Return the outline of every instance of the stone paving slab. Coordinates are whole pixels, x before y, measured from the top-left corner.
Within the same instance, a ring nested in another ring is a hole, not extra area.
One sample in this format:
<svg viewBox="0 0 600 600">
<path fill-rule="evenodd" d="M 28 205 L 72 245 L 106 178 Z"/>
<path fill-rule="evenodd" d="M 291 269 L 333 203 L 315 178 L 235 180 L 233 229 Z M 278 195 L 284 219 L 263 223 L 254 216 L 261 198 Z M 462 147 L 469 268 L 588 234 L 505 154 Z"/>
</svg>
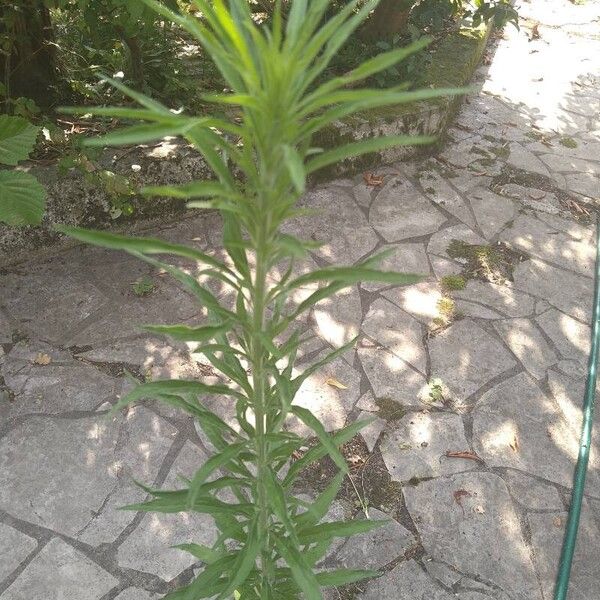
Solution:
<svg viewBox="0 0 600 600">
<path fill-rule="evenodd" d="M 300 327 L 310 339 L 300 353 L 298 369 L 361 332 L 358 346 L 306 381 L 295 401 L 316 411 L 330 432 L 367 415 L 377 418 L 356 442 L 369 456 L 354 478 L 373 518 L 392 518 L 384 528 L 334 546 L 325 563 L 382 568 L 382 577 L 354 588 L 353 597 L 368 600 L 549 600 L 565 522 L 580 425 L 582 393 L 589 343 L 600 163 L 600 85 L 599 3 L 574 4 L 557 0 L 521 3 L 521 30 L 509 27 L 491 43 L 488 65 L 479 69 L 474 80 L 480 91 L 463 106 L 438 156 L 381 168 L 382 186 L 370 186 L 359 176 L 320 186 L 307 193 L 301 204 L 319 213 L 287 224 L 286 232 L 326 243 L 296 270 L 337 262 L 352 264 L 379 251 L 395 248 L 383 268 L 423 274 L 425 280 L 409 287 L 361 284 L 317 305 Z M 176 284 L 129 256 L 91 248 L 77 248 L 0 273 L 0 600 L 152 600 L 163 596 L 201 565 L 172 545 L 194 541 L 211 543 L 217 532 L 211 519 L 192 515 L 157 515 L 120 511 L 116 508 L 145 498 L 132 477 L 154 486 L 177 486 L 179 475 L 189 475 L 208 458 L 211 444 L 186 416 L 152 403 L 108 419 L 107 411 L 128 386 L 126 371 L 138 378 L 177 377 L 215 379 L 203 356 L 139 330 L 145 322 L 201 322 L 206 316 Z M 573 568 L 572 599 L 597 600 L 599 585 L 600 466 L 595 428 L 580 543 Z M 154 235 L 173 241 L 185 241 L 221 257 L 219 216 L 212 215 L 159 227 Z M 235 406 L 221 397 L 201 400 L 234 425 Z M 356 498 L 339 498 L 330 517 L 359 517 Z M 140 276 L 150 276 L 154 287 L 148 295 L 137 296 L 132 285 Z M 451 250 L 479 246 L 478 264 Z M 313 285 L 289 300 L 290 309 L 317 288 Z M 378 473 L 377 489 L 368 488 L 371 467 Z M 285 427 L 308 434 L 300 423 L 291 419 Z M 227 292 L 214 285 L 214 292 L 231 306 Z M 339 600 L 338 590 L 325 596 Z"/>
</svg>

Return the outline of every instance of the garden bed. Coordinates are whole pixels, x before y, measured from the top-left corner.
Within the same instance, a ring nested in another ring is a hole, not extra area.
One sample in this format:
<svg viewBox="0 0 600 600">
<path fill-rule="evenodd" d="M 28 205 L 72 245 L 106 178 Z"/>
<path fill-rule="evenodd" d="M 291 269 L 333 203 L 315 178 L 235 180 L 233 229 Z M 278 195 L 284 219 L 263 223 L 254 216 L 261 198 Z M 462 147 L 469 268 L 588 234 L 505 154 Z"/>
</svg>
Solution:
<svg viewBox="0 0 600 600">
<path fill-rule="evenodd" d="M 55 223 L 66 223 L 88 227 L 139 230 L 166 219 L 177 218 L 185 208 L 180 202 L 166 199 L 145 199 L 120 188 L 126 185 L 133 193 L 139 184 L 178 183 L 210 177 L 210 172 L 203 160 L 194 150 L 182 143 L 169 141 L 150 146 L 105 151 L 88 173 L 73 169 L 65 171 L 56 164 L 31 163 L 28 168 L 47 188 L 47 209 L 42 226 L 17 229 L 0 225 L 0 266 L 14 263 L 31 256 L 31 251 L 40 252 L 66 242 L 51 229 Z M 357 117 L 341 121 L 323 132 L 315 139 L 315 146 L 330 148 L 347 141 L 392 134 L 433 135 L 442 140 L 446 128 L 462 101 L 461 95 L 367 111 Z M 492 25 L 450 31 L 437 43 L 430 60 L 416 87 L 458 87 L 467 85 L 483 54 Z M 316 179 L 324 180 L 358 173 L 373 166 L 406 158 L 418 152 L 429 152 L 430 148 L 401 147 L 348 160 L 318 173 Z M 127 199 L 127 213 L 115 209 L 115 198 L 122 196 L 124 191 Z M 105 181 L 100 186 L 97 177 L 104 173 L 114 173 L 118 179 Z"/>
</svg>

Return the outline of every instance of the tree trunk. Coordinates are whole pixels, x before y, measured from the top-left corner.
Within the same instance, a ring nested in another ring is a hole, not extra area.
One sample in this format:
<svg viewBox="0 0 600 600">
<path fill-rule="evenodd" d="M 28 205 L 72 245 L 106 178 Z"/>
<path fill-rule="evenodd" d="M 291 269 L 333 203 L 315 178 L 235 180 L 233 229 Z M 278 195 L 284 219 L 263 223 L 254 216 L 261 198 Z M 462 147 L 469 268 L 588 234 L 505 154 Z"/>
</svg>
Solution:
<svg viewBox="0 0 600 600">
<path fill-rule="evenodd" d="M 365 24 L 363 31 L 366 37 L 376 40 L 380 40 L 390 36 L 396 33 L 402 33 L 406 27 L 411 8 L 415 4 L 415 0 L 381 0 L 373 13 Z"/>
<path fill-rule="evenodd" d="M 129 71 L 127 74 L 132 80 L 135 89 L 142 90 L 145 82 L 145 78 L 142 51 L 140 46 L 139 39 L 136 35 L 129 34 L 124 27 L 116 23 L 115 28 L 125 47 L 128 55 Z"/>
<path fill-rule="evenodd" d="M 2 82 L 7 88 L 6 92 L 8 97 L 15 98 L 22 96 L 31 98 L 39 105 L 45 108 L 51 106 L 56 99 L 58 77 L 54 39 L 49 10 L 42 0 L 21 0 L 20 10 L 14 10 L 10 4 L 0 7 L 0 32 L 8 35 L 12 42 L 6 57 L 0 61 L 0 73 Z"/>
</svg>

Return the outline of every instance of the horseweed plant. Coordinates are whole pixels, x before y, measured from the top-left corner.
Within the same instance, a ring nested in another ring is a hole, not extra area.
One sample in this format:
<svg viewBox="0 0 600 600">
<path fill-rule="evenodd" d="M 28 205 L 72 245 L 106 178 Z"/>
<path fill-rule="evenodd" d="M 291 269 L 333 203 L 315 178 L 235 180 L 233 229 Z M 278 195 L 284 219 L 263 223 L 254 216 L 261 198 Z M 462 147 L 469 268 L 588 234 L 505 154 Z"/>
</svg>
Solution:
<svg viewBox="0 0 600 600">
<path fill-rule="evenodd" d="M 177 325 L 149 326 L 149 330 L 195 344 L 224 377 L 221 385 L 192 380 L 158 380 L 140 384 L 118 402 L 117 409 L 143 399 L 156 399 L 177 407 L 194 416 L 216 451 L 197 471 L 184 490 L 162 491 L 144 487 L 151 499 L 128 509 L 173 513 L 191 510 L 212 515 L 220 533 L 212 548 L 192 543 L 183 546 L 205 565 L 193 582 L 166 597 L 171 600 L 208 598 L 271 599 L 322 599 L 321 587 L 344 585 L 379 573 L 361 570 L 320 570 L 314 566 L 325 556 L 333 539 L 371 530 L 382 523 L 365 520 L 322 522 L 349 469 L 338 447 L 355 436 L 368 421 L 354 423 L 330 436 L 310 410 L 293 404 L 295 393 L 310 375 L 352 347 L 355 339 L 297 375 L 293 365 L 303 339 L 296 326 L 299 317 L 320 301 L 360 281 L 376 281 L 399 285 L 417 282 L 418 276 L 374 270 L 383 253 L 351 267 L 326 267 L 296 277 L 295 263 L 316 245 L 281 233 L 281 224 L 302 212 L 295 208 L 309 174 L 337 161 L 394 146 L 430 143 L 426 137 L 395 136 L 361 140 L 325 151 L 311 146 L 311 136 L 338 119 L 364 109 L 431 98 L 460 90 L 355 89 L 354 84 L 397 63 L 426 45 L 426 40 L 384 53 L 361 64 L 347 74 L 317 85 L 316 81 L 343 43 L 376 5 L 376 1 L 353 0 L 330 19 L 324 19 L 329 0 L 291 0 L 284 15 L 279 1 L 268 29 L 254 22 L 246 0 L 195 0 L 202 19 L 176 13 L 154 0 L 144 2 L 191 33 L 212 57 L 231 90 L 204 98 L 232 112 L 231 119 L 212 116 L 193 117 L 179 114 L 114 80 L 112 84 L 138 102 L 143 108 L 87 108 L 68 111 L 147 121 L 90 141 L 94 145 L 128 145 L 180 134 L 202 154 L 216 176 L 215 180 L 145 188 L 142 193 L 186 199 L 190 208 L 220 210 L 223 223 L 223 244 L 229 259 L 224 262 L 195 248 L 148 238 L 134 238 L 64 227 L 62 231 L 84 242 L 126 251 L 171 274 L 193 294 L 208 314 L 208 321 L 198 326 Z M 293 494 L 294 484 L 303 469 L 328 454 L 340 470 L 325 490 L 310 504 Z M 225 397 L 235 406 L 238 432 L 198 402 L 207 393 Z M 285 429 L 292 414 L 314 432 L 317 443 L 295 461 L 305 439 Z M 234 308 L 222 305 L 202 280 L 230 288 L 236 299 Z M 157 259 L 156 255 L 170 255 L 202 265 L 194 276 L 173 263 Z M 312 283 L 319 287 L 299 303 L 291 302 L 293 292 Z M 283 264 L 283 275 L 274 280 L 271 273 Z M 233 501 L 223 502 L 223 490 Z"/>
</svg>

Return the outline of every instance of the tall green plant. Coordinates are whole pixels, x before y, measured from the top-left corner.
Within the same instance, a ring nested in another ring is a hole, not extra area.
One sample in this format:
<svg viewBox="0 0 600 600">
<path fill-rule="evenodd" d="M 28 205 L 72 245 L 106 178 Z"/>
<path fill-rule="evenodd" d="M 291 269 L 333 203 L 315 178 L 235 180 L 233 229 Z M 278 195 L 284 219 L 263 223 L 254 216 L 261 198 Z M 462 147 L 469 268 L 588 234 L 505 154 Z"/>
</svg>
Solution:
<svg viewBox="0 0 600 600">
<path fill-rule="evenodd" d="M 302 213 L 294 205 L 303 192 L 309 174 L 340 160 L 394 146 L 428 143 L 431 138 L 398 136 L 365 139 L 324 151 L 311 145 L 312 135 L 340 118 L 364 109 L 431 98 L 458 90 L 430 90 L 419 91 L 355 89 L 356 83 L 397 63 L 422 47 L 423 42 L 384 53 L 317 87 L 315 82 L 338 50 L 377 3 L 354 0 L 327 21 L 324 17 L 329 0 L 293 0 L 284 23 L 278 1 L 270 30 L 255 25 L 246 0 L 195 0 L 203 20 L 175 14 L 154 0 L 143 0 L 165 17 L 178 23 L 196 37 L 213 58 L 231 91 L 205 97 L 218 106 L 238 107 L 231 120 L 211 116 L 195 117 L 178 114 L 115 81 L 111 83 L 140 103 L 142 108 L 98 108 L 91 111 L 99 115 L 146 121 L 92 141 L 94 145 L 134 144 L 180 134 L 203 155 L 217 179 L 180 185 L 145 188 L 145 193 L 187 199 L 190 209 L 218 208 L 223 218 L 223 243 L 229 259 L 227 263 L 197 249 L 154 239 L 134 238 L 62 227 L 62 231 L 84 242 L 126 251 L 170 273 L 192 293 L 209 314 L 208 322 L 198 326 L 176 325 L 151 326 L 146 329 L 198 344 L 197 348 L 225 378 L 221 385 L 192 380 L 165 380 L 142 383 L 120 400 L 117 409 L 143 399 L 156 399 L 180 408 L 195 417 L 217 451 L 198 470 L 183 491 L 163 491 L 145 488 L 152 498 L 129 509 L 166 512 L 194 511 L 211 514 L 221 534 L 211 548 L 192 543 L 183 546 L 206 565 L 190 584 L 166 597 L 172 600 L 193 600 L 206 597 L 254 599 L 321 599 L 321 587 L 339 585 L 375 576 L 377 572 L 358 570 L 319 571 L 315 566 L 326 553 L 333 539 L 371 530 L 382 523 L 367 520 L 322 522 L 349 469 L 338 447 L 353 437 L 366 423 L 355 423 L 331 436 L 311 411 L 293 404 L 295 393 L 311 374 L 352 347 L 354 340 L 297 375 L 293 365 L 303 339 L 295 327 L 298 318 L 316 303 L 359 281 L 378 281 L 398 285 L 416 282 L 419 276 L 378 271 L 374 268 L 383 255 L 370 258 L 353 267 L 326 267 L 296 277 L 294 263 L 316 245 L 280 232 L 283 222 Z M 340 471 L 325 491 L 309 504 L 293 495 L 293 486 L 303 469 L 328 454 Z M 234 310 L 220 304 L 209 288 L 200 285 L 199 278 L 160 257 L 169 255 L 201 264 L 199 275 L 231 290 L 236 298 Z M 235 406 L 239 433 L 205 408 L 198 399 L 207 394 L 219 394 Z M 312 430 L 319 442 L 295 462 L 290 457 L 307 441 L 284 428 L 292 414 Z M 295 290 L 312 283 L 321 286 L 297 305 L 288 301 Z M 283 263 L 286 271 L 276 282 L 269 275 Z M 227 504 L 218 497 L 226 489 L 236 501 Z"/>
</svg>

